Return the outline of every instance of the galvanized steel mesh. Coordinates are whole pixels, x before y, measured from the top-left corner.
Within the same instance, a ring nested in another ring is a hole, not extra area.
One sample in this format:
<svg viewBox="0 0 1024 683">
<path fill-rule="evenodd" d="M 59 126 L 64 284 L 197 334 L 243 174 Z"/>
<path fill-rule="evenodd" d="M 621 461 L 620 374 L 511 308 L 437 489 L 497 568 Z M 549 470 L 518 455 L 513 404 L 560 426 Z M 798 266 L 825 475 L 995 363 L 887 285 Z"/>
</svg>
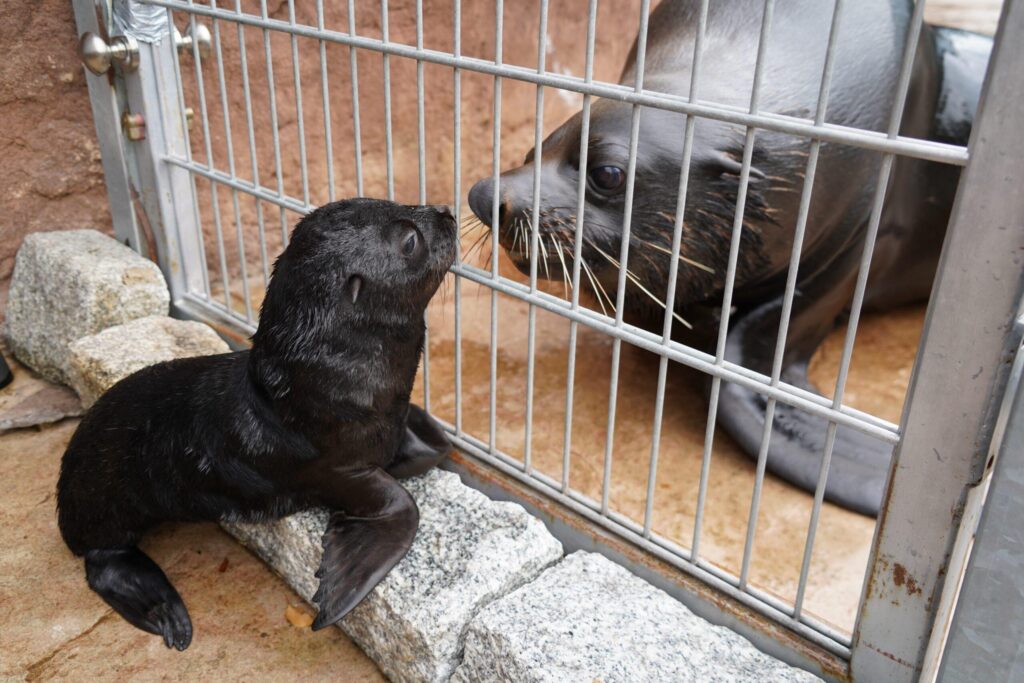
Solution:
<svg viewBox="0 0 1024 683">
<path fill-rule="evenodd" d="M 964 166 L 967 149 L 898 135 L 925 5 L 916 3 L 885 134 L 825 123 L 843 0 L 835 0 L 816 110 L 810 120 L 760 110 L 759 101 L 774 0 L 765 0 L 749 107 L 744 109 L 700 101 L 702 54 L 709 0 L 702 2 L 688 98 L 672 96 L 643 87 L 649 0 L 641 0 L 635 83 L 629 87 L 593 79 L 598 0 L 586 2 L 585 72 L 579 78 L 548 69 L 545 49 L 549 18 L 548 0 L 540 0 L 535 69 L 503 62 L 504 6 L 495 1 L 493 60 L 462 55 L 462 3 L 453 2 L 451 51 L 425 48 L 422 0 L 415 2 L 415 44 L 391 41 L 387 0 L 379 5 L 380 39 L 357 33 L 354 1 L 348 0 L 346 26 L 326 26 L 323 0 L 316 1 L 315 23 L 298 22 L 294 0 L 285 3 L 286 18 L 275 18 L 262 0 L 257 11 L 243 11 L 242 1 L 143 0 L 146 4 L 166 8 L 168 20 L 183 29 L 202 18 L 213 28 L 212 54 L 204 57 L 198 44 L 191 45 L 191 59 L 174 63 L 175 83 L 165 83 L 183 113 L 179 124 L 188 136 L 184 113 L 194 87 L 199 144 L 186 144 L 186 155 L 167 153 L 165 163 L 188 171 L 198 203 L 193 203 L 198 242 L 204 244 L 203 219 L 213 223 L 212 240 L 199 259 L 182 254 L 182 265 L 200 285 L 180 294 L 243 332 L 253 332 L 259 315 L 248 282 L 267 283 L 275 248 L 282 248 L 294 219 L 312 209 L 311 198 L 336 200 L 336 177 L 353 173 L 356 194 L 364 193 L 368 149 L 362 135 L 358 58 L 376 53 L 383 62 L 384 151 L 372 150 L 374 162 L 383 157 L 386 197 L 395 198 L 395 165 L 392 123 L 391 60 L 413 60 L 416 69 L 417 201 L 427 203 L 427 173 L 448 173 L 427 155 L 425 66 L 449 68 L 454 94 L 451 120 L 453 211 L 461 219 L 463 206 L 461 78 L 464 72 L 493 77 L 492 170 L 496 184 L 501 170 L 502 81 L 518 81 L 535 86 L 533 225 L 537 226 L 540 208 L 540 162 L 546 90 L 560 89 L 582 95 L 581 168 L 586 166 L 592 98 L 612 98 L 632 105 L 622 245 L 613 316 L 590 308 L 580 300 L 582 229 L 585 212 L 585 182 L 578 187 L 570 296 L 566 300 L 538 289 L 539 231 L 530 230 L 530 276 L 526 284 L 501 276 L 496 257 L 488 270 L 460 260 L 453 266 L 455 419 L 446 427 L 459 448 L 784 625 L 839 656 L 849 657 L 851 635 L 811 616 L 803 607 L 836 429 L 840 424 L 894 445 L 900 438 L 898 425 L 843 404 L 873 250 L 894 160 L 899 155 Z M 824 142 L 849 145 L 879 152 L 882 159 L 833 396 L 830 400 L 781 381 L 783 356 L 820 148 Z M 810 140 L 772 369 L 767 376 L 724 360 L 754 141 L 759 130 L 778 131 Z M 695 122 L 701 116 L 745 127 L 736 216 L 732 229 L 720 325 L 713 355 L 672 340 L 673 310 Z M 795 600 L 783 600 L 750 584 L 750 576 L 772 418 L 780 402 L 828 420 L 826 444 L 806 537 Z M 652 107 L 685 114 L 684 143 L 673 230 L 665 317 L 660 335 L 631 325 L 623 317 L 641 107 Z M 700 551 L 720 388 L 723 380 L 753 389 L 767 398 L 766 426 L 761 443 L 740 572 L 730 573 L 705 560 Z M 709 374 L 712 379 L 694 529 L 687 547 L 654 532 L 652 522 L 669 361 Z M 622 343 L 659 355 L 645 508 L 642 518 L 630 518 L 612 509 L 609 502 Z M 597 500 L 573 489 L 570 468 L 578 332 L 581 325 L 608 335 L 613 342 L 601 495 Z M 531 453 L 538 309 L 569 320 L 562 477 L 558 478 L 536 470 Z M 496 447 L 499 294 L 529 304 L 523 458 L 513 458 Z M 462 424 L 462 280 L 485 286 L 490 295 L 489 433 L 468 433 Z M 296 127 L 295 146 L 283 146 L 273 61 L 290 59 L 294 101 L 286 114 Z M 322 108 L 326 178 L 310 177 L 303 108 Z M 350 98 L 353 157 L 343 169 L 332 148 L 338 138 L 330 108 Z M 229 30 L 237 41 L 241 71 L 241 103 L 228 96 L 222 44 Z M 218 102 L 226 152 L 215 160 L 208 101 Z M 340 45 L 349 51 L 350 73 L 338 75 L 329 68 L 327 46 Z M 246 240 L 240 202 L 253 201 L 259 240 Z M 299 185 L 286 192 L 284 156 L 298 154 Z M 260 166 L 257 138 L 271 135 L 274 167 Z M 262 34 L 263 54 L 252 60 L 243 37 L 248 31 Z M 301 60 L 319 60 L 318 82 L 302 83 Z M 424 405 L 430 410 L 430 344 L 423 365 Z M 288 37 L 291 54 L 272 53 L 271 35 Z M 247 151 L 234 148 L 232 128 L 244 122 Z M 269 108 L 269 130 L 259 129 L 253 108 Z M 229 240 L 235 241 L 237 268 L 228 265 Z M 262 98 L 254 98 L 250 74 L 258 74 Z M 249 173 L 239 173 L 235 153 L 245 157 Z M 228 193 L 230 211 L 224 212 L 221 193 Z M 489 238 L 496 254 L 499 248 L 496 230 Z M 498 217 L 498 191 L 491 211 Z M 211 251 L 216 268 L 207 263 Z"/>
</svg>

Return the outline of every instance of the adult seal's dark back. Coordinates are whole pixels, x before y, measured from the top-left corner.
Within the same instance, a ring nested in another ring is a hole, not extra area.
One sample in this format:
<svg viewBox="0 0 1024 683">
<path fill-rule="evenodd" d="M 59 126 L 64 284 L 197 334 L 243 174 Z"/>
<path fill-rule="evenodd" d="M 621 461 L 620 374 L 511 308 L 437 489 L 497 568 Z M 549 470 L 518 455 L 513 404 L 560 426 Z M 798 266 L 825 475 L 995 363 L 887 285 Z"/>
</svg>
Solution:
<svg viewBox="0 0 1024 683">
<path fill-rule="evenodd" d="M 135 545 L 143 533 L 158 522 L 274 518 L 317 505 L 333 510 L 324 538 L 314 630 L 336 622 L 355 606 L 408 550 L 419 524 L 415 502 L 394 478 L 418 474 L 435 465 L 448 452 L 447 440 L 430 417 L 408 402 L 424 341 L 424 310 L 455 257 L 456 224 L 448 210 L 361 199 L 334 203 L 317 209 L 300 222 L 275 266 L 251 350 L 161 363 L 135 373 L 111 388 L 85 415 L 64 454 L 57 492 L 60 531 L 70 550 L 84 558 L 88 584 L 129 623 L 163 637 L 168 647 L 187 648 L 192 636 L 191 621 L 182 600 L 159 567 Z"/>
<path fill-rule="evenodd" d="M 592 107 L 586 168 L 579 169 L 581 114 L 575 115 L 543 141 L 541 157 L 540 273 L 562 278 L 563 268 L 571 267 L 578 182 L 586 182 L 582 256 L 588 274 L 582 285 L 613 292 L 617 283 L 629 152 L 632 104 L 596 99 Z M 850 305 L 882 155 L 841 144 L 824 143 L 821 147 L 784 360 L 782 381 L 811 389 L 806 372 L 811 355 Z M 755 137 L 726 355 L 727 360 L 770 375 L 810 140 L 759 129 Z M 694 334 L 675 327 L 675 337 L 708 349 L 717 327 L 738 195 L 745 128 L 709 119 L 696 120 L 674 313 L 695 324 Z M 865 309 L 880 310 L 920 300 L 929 293 L 958 179 L 956 168 L 899 157 L 895 162 L 870 273 Z M 629 319 L 659 332 L 665 311 L 651 297 L 665 297 L 685 131 L 684 115 L 646 107 L 641 110 L 625 307 Z M 826 122 L 884 133 L 890 120 L 912 5 L 906 0 L 866 0 L 844 3 Z M 965 144 L 970 130 L 991 41 L 975 34 L 925 26 L 919 42 L 901 135 Z M 816 109 L 834 3 L 817 0 L 790 0 L 776 3 L 767 41 L 759 110 L 809 119 Z M 760 0 L 716 0 L 709 5 L 698 99 L 748 109 L 764 3 Z M 650 17 L 643 88 L 688 97 L 700 3 L 696 0 L 663 0 Z M 872 515 L 878 510 L 891 456 L 891 447 L 840 426 L 825 494 L 828 499 Z M 826 432 L 825 421 L 780 403 L 776 408 L 767 463 L 773 472 L 811 491 L 818 479 Z M 530 257 L 524 232 L 531 215 L 536 155 L 531 151 L 522 167 L 501 174 L 498 232 L 502 244 L 517 267 L 528 273 Z M 758 452 L 764 428 L 766 397 L 742 387 L 723 383 L 718 414 L 720 422 L 751 456 Z M 493 181 L 485 178 L 470 190 L 470 207 L 485 224 L 492 224 Z M 620 81 L 632 87 L 635 76 L 635 44 Z"/>
</svg>

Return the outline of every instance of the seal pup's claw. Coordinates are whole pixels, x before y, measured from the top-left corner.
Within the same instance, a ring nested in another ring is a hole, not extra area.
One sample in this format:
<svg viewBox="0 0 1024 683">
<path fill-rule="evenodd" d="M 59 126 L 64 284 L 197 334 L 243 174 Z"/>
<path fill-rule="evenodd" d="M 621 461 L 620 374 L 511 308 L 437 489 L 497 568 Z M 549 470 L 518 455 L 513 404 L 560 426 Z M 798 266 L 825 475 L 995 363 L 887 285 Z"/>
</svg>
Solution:
<svg viewBox="0 0 1024 683">
<path fill-rule="evenodd" d="M 352 610 L 387 574 L 409 550 L 417 530 L 419 518 L 418 509 L 410 494 L 391 476 L 378 468 L 340 474 L 338 490 L 345 492 L 348 499 L 343 501 L 344 510 L 332 513 L 322 540 L 324 551 L 320 566 L 314 575 L 321 580 L 312 600 L 320 608 L 311 628 L 315 631 L 336 623 Z"/>
</svg>

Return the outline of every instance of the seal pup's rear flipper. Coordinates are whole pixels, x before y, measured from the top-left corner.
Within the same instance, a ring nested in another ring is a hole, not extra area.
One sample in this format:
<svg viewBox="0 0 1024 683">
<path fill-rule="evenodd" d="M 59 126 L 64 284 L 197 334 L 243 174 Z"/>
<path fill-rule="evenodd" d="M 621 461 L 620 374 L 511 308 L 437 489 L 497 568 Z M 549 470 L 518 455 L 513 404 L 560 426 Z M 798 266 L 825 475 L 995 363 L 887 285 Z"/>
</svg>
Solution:
<svg viewBox="0 0 1024 683">
<path fill-rule="evenodd" d="M 424 410 L 419 406 L 409 403 L 404 436 L 392 464 L 387 467 L 387 473 L 400 480 L 425 473 L 440 463 L 451 450 L 451 446 L 439 424 Z"/>
<path fill-rule="evenodd" d="M 324 554 L 316 576 L 321 581 L 312 599 L 320 609 L 311 628 L 318 630 L 339 621 L 375 587 L 409 550 L 415 536 L 419 519 L 418 509 L 410 494 L 391 476 L 378 467 L 337 473 L 331 484 L 333 490 L 324 497 L 339 509 L 331 515 L 322 542 Z"/>
<path fill-rule="evenodd" d="M 136 547 L 106 550 L 90 550 L 85 553 L 85 566 L 88 583 L 112 608 L 130 623 L 143 630 L 163 637 L 166 646 L 182 651 L 188 647 L 192 638 L 192 626 L 188 612 L 181 598 L 157 564 Z"/>
<path fill-rule="evenodd" d="M 836 433 L 824 495 L 826 499 L 854 511 L 875 516 L 879 511 L 891 460 L 892 446 L 851 428 L 840 426 Z M 826 444 L 828 421 L 778 401 L 775 408 L 766 461 L 767 470 L 811 493 L 816 489 Z M 779 301 L 775 300 L 746 314 L 730 330 L 726 346 L 726 360 L 766 374 L 770 373 L 779 318 Z M 718 418 L 722 426 L 752 458 L 758 458 L 764 431 L 767 397 L 750 389 L 725 381 L 720 392 Z M 784 382 L 818 393 L 806 377 L 808 363 L 827 327 L 820 332 L 807 333 L 795 316 L 781 378 Z"/>
</svg>

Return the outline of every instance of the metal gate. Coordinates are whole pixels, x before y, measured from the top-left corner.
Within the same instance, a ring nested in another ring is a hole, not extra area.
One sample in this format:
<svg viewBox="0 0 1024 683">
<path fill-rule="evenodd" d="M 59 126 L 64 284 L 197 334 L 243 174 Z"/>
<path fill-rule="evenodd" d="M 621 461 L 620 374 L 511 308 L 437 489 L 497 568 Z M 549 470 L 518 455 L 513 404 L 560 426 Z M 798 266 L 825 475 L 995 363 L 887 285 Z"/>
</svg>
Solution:
<svg viewBox="0 0 1024 683">
<path fill-rule="evenodd" d="M 1019 332 L 1012 329 L 1021 290 L 1021 123 L 1023 48 L 998 36 L 1024 35 L 1024 7 L 1007 0 L 970 147 L 963 148 L 898 135 L 925 4 L 916 4 L 900 70 L 894 112 L 886 134 L 827 124 L 821 102 L 813 120 L 759 111 L 757 76 L 749 109 L 743 110 L 652 91 L 593 79 L 597 0 L 578 3 L 587 16 L 585 76 L 562 75 L 546 64 L 549 0 L 540 0 L 536 66 L 524 67 L 502 61 L 503 7 L 497 0 L 493 11 L 496 51 L 491 60 L 462 54 L 462 6 L 453 0 L 450 51 L 425 47 L 423 0 L 414 5 L 415 44 L 390 40 L 388 0 L 372 8 L 379 23 L 379 38 L 359 34 L 353 0 L 347 6 L 347 26 L 326 26 L 323 0 L 298 12 L 293 0 L 269 10 L 267 1 L 119 0 L 73 0 L 80 34 L 93 33 L 90 49 L 96 73 L 88 78 L 116 235 L 160 263 L 170 284 L 176 314 L 209 322 L 241 341 L 255 330 L 258 312 L 251 281 L 264 285 L 273 259 L 296 219 L 311 209 L 311 198 L 333 200 L 343 174 L 362 195 L 368 160 L 383 168 L 387 197 L 395 197 L 391 86 L 392 61 L 416 65 L 418 202 L 427 203 L 427 174 L 450 167 L 455 214 L 463 213 L 461 82 L 466 73 L 493 78 L 493 173 L 500 171 L 502 85 L 513 81 L 535 87 L 534 143 L 542 143 L 545 91 L 582 94 L 585 155 L 591 98 L 605 96 L 634 105 L 627 207 L 631 197 L 639 108 L 654 107 L 687 115 L 682 170 L 687 175 L 694 122 L 700 116 L 743 126 L 748 133 L 741 175 L 743 201 L 754 130 L 765 129 L 805 138 L 811 150 L 795 240 L 798 246 L 805 228 L 817 149 L 824 141 L 877 151 L 883 161 L 832 400 L 784 383 L 778 370 L 770 376 L 727 362 L 724 355 L 741 221 L 734 227 L 717 348 L 712 355 L 671 340 L 671 314 L 659 336 L 623 321 L 624 271 L 619 277 L 612 317 L 580 301 L 580 236 L 577 232 L 571 296 L 564 299 L 537 288 L 537 230 L 530 235 L 532 269 L 528 285 L 500 276 L 496 257 L 489 270 L 460 260 L 453 266 L 455 418 L 447 427 L 456 447 L 658 559 L 704 582 L 736 604 L 785 627 L 789 633 L 731 618 L 718 600 L 694 599 L 699 612 L 724 619 L 769 651 L 835 679 L 910 681 L 921 673 L 938 612 L 967 492 L 981 478 L 992 421 Z M 829 432 L 807 532 L 795 600 L 783 600 L 751 585 L 747 578 L 765 459 L 759 462 L 740 575 L 716 567 L 700 554 L 701 524 L 719 386 L 725 380 L 828 420 Z M 897 425 L 844 404 L 844 393 L 890 172 L 898 155 L 965 167 L 901 424 Z M 806 612 L 804 600 L 835 431 L 840 424 L 897 446 L 885 506 L 879 518 L 856 626 L 846 634 Z M 694 536 L 688 548 L 657 534 L 651 523 L 669 361 L 709 374 L 713 379 Z M 636 519 L 610 509 L 608 495 L 622 344 L 659 355 L 645 513 Z M 575 490 L 568 478 L 577 335 L 581 326 L 610 336 L 613 354 L 603 486 L 599 500 Z M 569 320 L 564 462 L 562 479 L 538 471 L 530 461 L 538 310 Z M 529 304 L 524 457 L 512 458 L 495 446 L 498 295 Z M 463 282 L 478 283 L 490 292 L 490 433 L 470 433 L 462 427 L 461 312 Z M 425 67 L 447 69 L 453 90 L 450 161 L 427 158 Z M 384 140 L 372 149 L 361 137 L 359 58 L 382 60 Z M 322 109 L 325 166 L 309 172 L 303 107 Z M 353 157 L 344 169 L 335 161 L 332 105 L 350 108 Z M 242 100 L 227 97 L 222 43 L 230 33 L 239 44 Z M 291 66 L 287 117 L 296 141 L 282 144 L 276 63 Z M 329 68 L 328 45 L 347 49 L 350 71 L 339 75 Z M 215 160 L 210 140 L 213 113 L 225 129 L 223 158 Z M 286 189 L 283 157 L 297 152 L 300 175 L 294 188 Z M 265 134 L 272 137 L 274 167 L 260 165 L 256 147 Z M 319 63 L 318 82 L 302 83 L 300 54 Z M 676 222 L 669 296 L 673 295 L 682 218 Z M 650 0 L 640 1 L 640 46 L 645 42 Z M 239 151 L 246 172 L 240 171 L 233 143 L 242 125 L 248 149 Z M 259 239 L 246 238 L 245 212 L 254 212 Z M 262 54 L 247 53 L 245 35 L 262 36 Z M 430 407 L 430 354 L 424 361 L 424 402 Z M 249 74 L 258 73 L 263 97 L 254 97 Z M 788 278 L 784 301 L 792 303 L 797 278 Z M 268 112 L 269 130 L 262 130 L 255 109 Z M 271 49 L 282 35 L 290 45 L 287 53 Z M 765 0 L 764 15 L 770 17 L 774 0 Z M 827 92 L 830 69 L 826 67 L 821 88 Z M 535 181 L 534 226 L 539 187 Z M 835 47 L 835 21 L 828 50 Z"/>
</svg>

